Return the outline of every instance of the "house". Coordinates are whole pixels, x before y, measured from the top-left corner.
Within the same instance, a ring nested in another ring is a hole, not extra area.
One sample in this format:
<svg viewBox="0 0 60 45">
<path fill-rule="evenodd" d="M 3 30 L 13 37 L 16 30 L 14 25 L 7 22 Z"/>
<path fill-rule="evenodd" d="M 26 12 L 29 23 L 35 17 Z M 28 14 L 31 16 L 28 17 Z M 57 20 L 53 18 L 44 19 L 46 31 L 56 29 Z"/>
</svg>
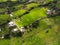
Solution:
<svg viewBox="0 0 60 45">
<path fill-rule="evenodd" d="M 54 10 L 50 9 L 52 10 L 47 10 L 47 14 L 49 15 L 53 15 L 52 14 L 54 15 L 57 14 L 56 10 Z"/>
<path fill-rule="evenodd" d="M 51 16 L 51 10 L 47 10 L 47 14 L 50 14 Z"/>
<path fill-rule="evenodd" d="M 8 23 L 9 27 L 11 27 L 15 26 L 14 21 L 13 23 L 12 21 Z"/>
</svg>

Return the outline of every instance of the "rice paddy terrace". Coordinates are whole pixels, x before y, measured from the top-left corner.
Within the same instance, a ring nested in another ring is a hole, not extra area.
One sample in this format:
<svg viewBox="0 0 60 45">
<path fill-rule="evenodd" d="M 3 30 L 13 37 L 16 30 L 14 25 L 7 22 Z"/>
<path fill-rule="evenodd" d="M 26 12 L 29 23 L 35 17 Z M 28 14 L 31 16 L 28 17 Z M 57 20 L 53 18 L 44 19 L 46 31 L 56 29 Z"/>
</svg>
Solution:
<svg viewBox="0 0 60 45">
<path fill-rule="evenodd" d="M 15 0 L 9 0 L 11 1 L 5 0 L 0 0 L 0 45 L 60 45 L 60 0 L 37 0 L 39 1 L 35 0 L 24 0 L 20 1 L 20 0 L 19 1 Z"/>
</svg>

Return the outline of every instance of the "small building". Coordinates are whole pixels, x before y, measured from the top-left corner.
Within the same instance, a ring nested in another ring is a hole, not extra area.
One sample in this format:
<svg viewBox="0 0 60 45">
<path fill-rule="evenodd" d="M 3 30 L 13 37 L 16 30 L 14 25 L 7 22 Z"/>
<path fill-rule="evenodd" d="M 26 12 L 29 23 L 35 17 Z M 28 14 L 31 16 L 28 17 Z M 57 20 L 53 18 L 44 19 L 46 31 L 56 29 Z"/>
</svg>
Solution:
<svg viewBox="0 0 60 45">
<path fill-rule="evenodd" d="M 4 39 L 4 33 L 1 38 Z"/>
<path fill-rule="evenodd" d="M 47 14 L 49 15 L 53 15 L 52 14 L 54 15 L 57 14 L 57 11 L 52 9 L 51 10 L 47 10 Z"/>
<path fill-rule="evenodd" d="M 0 27 L 0 33 L 2 31 Z"/>
<path fill-rule="evenodd" d="M 51 10 L 47 10 L 47 14 L 50 14 L 51 16 Z"/>
<path fill-rule="evenodd" d="M 21 27 L 20 30 L 21 32 L 25 32 L 25 28 L 23 27 Z"/>
<path fill-rule="evenodd" d="M 56 10 L 53 10 L 53 14 L 57 14 Z"/>
<path fill-rule="evenodd" d="M 8 23 L 9 27 L 15 26 L 14 21 L 13 23 L 12 21 Z"/>
<path fill-rule="evenodd" d="M 19 30 L 16 28 L 12 30 L 15 32 Z"/>
<path fill-rule="evenodd" d="M 14 17 L 12 16 L 14 15 L 10 14 L 11 17 Z"/>
</svg>

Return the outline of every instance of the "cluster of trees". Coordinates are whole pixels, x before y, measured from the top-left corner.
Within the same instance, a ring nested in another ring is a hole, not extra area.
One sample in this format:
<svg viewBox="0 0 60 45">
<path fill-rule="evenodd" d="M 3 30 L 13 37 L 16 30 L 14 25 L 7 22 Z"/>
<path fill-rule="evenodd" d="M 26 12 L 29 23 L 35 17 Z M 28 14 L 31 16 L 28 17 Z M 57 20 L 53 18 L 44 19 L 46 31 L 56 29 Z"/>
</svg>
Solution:
<svg viewBox="0 0 60 45">
<path fill-rule="evenodd" d="M 11 20 L 11 17 L 10 16 L 6 14 L 7 15 L 0 15 L 0 25 L 2 25 L 6 23 Z"/>
<path fill-rule="evenodd" d="M 60 9 L 60 0 L 58 0 L 57 4 L 56 5 L 57 8 Z"/>
</svg>

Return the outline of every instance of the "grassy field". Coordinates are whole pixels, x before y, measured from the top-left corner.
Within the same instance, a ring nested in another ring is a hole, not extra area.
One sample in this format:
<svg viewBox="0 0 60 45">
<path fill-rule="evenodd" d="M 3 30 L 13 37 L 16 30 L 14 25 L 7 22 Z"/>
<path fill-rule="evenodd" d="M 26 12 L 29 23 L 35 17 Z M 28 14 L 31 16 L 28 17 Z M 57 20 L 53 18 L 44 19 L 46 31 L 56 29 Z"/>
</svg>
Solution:
<svg viewBox="0 0 60 45">
<path fill-rule="evenodd" d="M 0 2 L 6 2 L 8 0 L 0 0 Z"/>
<path fill-rule="evenodd" d="M 32 31 L 28 32 L 25 32 L 22 38 L 23 41 L 21 42 L 22 44 L 20 45 L 24 44 L 22 45 L 59 45 L 60 39 L 59 41 L 60 37 L 60 32 L 59 34 L 60 30 L 59 27 L 60 29 L 60 16 L 55 16 L 57 17 L 47 18 L 46 18 L 40 21 L 39 24 L 38 28 L 33 28 Z M 17 40 L 16 38 L 15 42 Z M 18 45 L 18 44 L 19 43 L 15 44 Z M 59 22 L 59 23 L 58 24 L 58 22 Z M 43 25 L 42 26 L 42 24 L 43 24 Z M 19 37 L 19 39 L 20 39 L 20 38 Z M 20 41 L 19 40 L 19 42 L 20 42 Z"/>
<path fill-rule="evenodd" d="M 23 9 L 24 4 L 19 5 L 15 5 L 14 8 L 17 9 L 17 10 L 13 12 L 13 17 L 12 21 L 14 21 L 19 28 L 23 26 L 29 25 L 33 23 L 35 21 L 40 18 L 46 17 L 46 18 L 39 20 L 38 24 L 40 24 L 36 27 L 38 28 L 31 28 L 31 30 L 27 29 L 26 30 L 23 35 L 24 36 L 20 37 L 15 36 L 17 37 L 11 36 L 11 38 L 9 39 L 0 39 L 0 45 L 60 45 L 60 16 L 57 15 L 57 16 L 47 18 L 46 16 L 48 15 L 46 13 L 48 9 L 47 7 L 36 7 L 40 4 L 33 3 L 29 3 L 31 4 L 27 4 L 25 9 L 24 7 Z M 10 20 L 12 19 L 10 17 L 9 14 L 5 15 L 6 14 L 2 15 L 0 13 L 0 22 L 1 20 L 0 24 L 1 24 Z M 4 33 L 8 33 L 7 29 L 8 30 L 9 30 L 7 26 L 6 28 L 7 24 L 6 26 L 2 28 L 2 32 L 4 35 Z M 27 10 L 31 8 L 31 7 L 35 7 L 33 9 L 29 11 L 29 13 L 25 14 L 23 13 L 27 12 Z M 0 2 L 4 2 L 3 1 L 5 2 L 7 0 L 0 0 Z M 54 0 L 45 0 L 48 2 L 49 2 Z M 21 15 L 24 14 L 23 16 L 19 18 L 20 14 Z M 1 10 L 3 10 L 1 12 L 6 10 L 2 9 L 0 9 Z M 60 7 L 60 5 L 57 6 Z M 16 0 L 11 0 L 14 1 Z M 60 15 L 60 14 L 59 13 L 59 15 Z M 3 17 L 3 18 L 2 19 L 2 17 Z M 15 19 L 16 18 L 18 19 Z M 3 31 L 4 31 L 5 32 L 3 32 Z M 0 32 L 0 34 L 1 34 L 1 33 Z"/>
<path fill-rule="evenodd" d="M 0 39 L 0 45 L 10 45 L 10 40 L 8 39 L 2 39 L 4 40 Z"/>
<path fill-rule="evenodd" d="M 60 40 L 60 16 L 55 16 L 57 17 L 46 18 L 44 19 L 39 21 L 39 25 L 38 28 L 32 28 L 32 31 L 27 32 L 27 30 L 22 37 L 17 37 L 19 38 L 15 37 L 11 37 L 11 39 L 9 40 L 4 40 L 6 39 L 0 40 L 0 44 L 3 45 L 60 45 L 59 41 L 60 42 L 59 38 Z M 42 24 L 43 24 L 43 25 L 42 26 Z"/>
<path fill-rule="evenodd" d="M 9 0 L 0 0 L 0 2 L 7 2 Z M 18 1 L 16 0 L 10 0 L 13 1 Z"/>
</svg>

